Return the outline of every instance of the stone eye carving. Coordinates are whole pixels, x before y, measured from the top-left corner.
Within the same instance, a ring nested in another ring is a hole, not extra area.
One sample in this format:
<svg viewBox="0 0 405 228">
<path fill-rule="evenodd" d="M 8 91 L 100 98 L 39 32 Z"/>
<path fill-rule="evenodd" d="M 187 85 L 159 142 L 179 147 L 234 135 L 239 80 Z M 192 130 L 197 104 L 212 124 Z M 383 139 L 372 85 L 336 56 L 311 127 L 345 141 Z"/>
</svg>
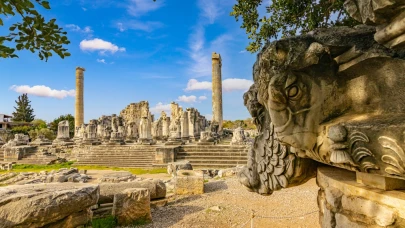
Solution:
<svg viewBox="0 0 405 228">
<path fill-rule="evenodd" d="M 299 92 L 299 91 L 298 87 L 294 85 L 295 86 L 293 86 L 289 88 L 287 93 L 289 98 L 292 98 L 297 97 L 297 96 Z"/>
</svg>

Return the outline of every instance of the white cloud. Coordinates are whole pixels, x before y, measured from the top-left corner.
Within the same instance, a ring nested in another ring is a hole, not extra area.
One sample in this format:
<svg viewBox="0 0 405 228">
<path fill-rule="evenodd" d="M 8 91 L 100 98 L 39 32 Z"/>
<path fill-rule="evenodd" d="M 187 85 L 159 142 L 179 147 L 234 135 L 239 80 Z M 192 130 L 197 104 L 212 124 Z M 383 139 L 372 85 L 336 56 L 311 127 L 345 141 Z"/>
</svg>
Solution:
<svg viewBox="0 0 405 228">
<path fill-rule="evenodd" d="M 180 96 L 179 96 L 177 100 L 178 101 L 188 103 L 195 103 L 197 101 L 197 97 L 193 95 L 188 96 L 184 95 Z"/>
<path fill-rule="evenodd" d="M 194 77 L 198 77 L 207 76 L 211 74 L 211 61 L 209 51 L 205 50 L 204 49 L 205 40 L 204 35 L 204 29 L 201 25 L 194 30 L 196 31 L 190 35 L 189 46 L 190 49 L 189 56 L 192 60 L 192 62 L 190 68 L 189 67 L 190 74 L 194 76 Z"/>
<path fill-rule="evenodd" d="M 97 59 L 97 62 L 106 64 L 106 63 L 105 59 Z"/>
<path fill-rule="evenodd" d="M 82 33 L 88 35 L 90 37 L 91 37 L 94 31 L 92 30 L 90 26 L 87 26 L 82 29 L 78 25 L 72 24 L 66 24 L 68 25 L 64 26 L 72 31 Z"/>
<path fill-rule="evenodd" d="M 231 78 L 222 81 L 222 87 L 223 91 L 227 92 L 239 90 L 243 91 L 247 91 L 253 83 L 253 81 L 245 79 Z M 185 91 L 204 90 L 212 90 L 212 83 L 208 81 L 199 81 L 195 79 L 190 79 L 187 84 Z"/>
<path fill-rule="evenodd" d="M 189 56 L 192 61 L 190 66 L 188 70 L 190 74 L 194 77 L 199 77 L 210 76 L 212 73 L 211 56 L 213 51 L 220 52 L 222 57 L 226 52 L 226 47 L 229 41 L 233 39 L 231 35 L 227 34 L 220 35 L 215 39 L 209 43 L 208 47 L 205 47 L 205 39 L 204 35 L 205 31 L 204 27 L 198 26 L 190 36 L 189 43 L 189 49 L 190 47 Z"/>
<path fill-rule="evenodd" d="M 171 111 L 171 107 L 170 103 L 168 104 L 164 104 L 161 102 L 160 102 L 155 105 L 155 106 L 150 108 L 150 110 L 153 114 L 158 115 L 163 111 L 165 111 L 168 116 L 170 116 Z"/>
<path fill-rule="evenodd" d="M 216 18 L 222 14 L 221 7 L 220 9 L 219 2 L 221 1 L 215 0 L 199 0 L 198 3 L 198 5 L 201 11 L 201 16 L 208 19 L 209 23 L 212 24 L 215 22 Z"/>
<path fill-rule="evenodd" d="M 99 52 L 103 54 L 107 51 L 114 53 L 118 51 L 123 52 L 125 51 L 125 48 L 121 47 L 118 47 L 117 45 L 110 43 L 112 42 L 105 41 L 101 39 L 96 38 L 91 40 L 86 40 L 86 39 L 80 42 L 80 49 L 84 51 L 101 51 Z"/>
<path fill-rule="evenodd" d="M 69 96 L 74 98 L 75 94 L 75 90 L 59 90 L 51 89 L 51 88 L 44 85 L 36 85 L 31 87 L 27 85 L 23 85 L 17 86 L 18 85 L 14 85 L 9 88 L 12 90 L 19 93 L 25 93 L 36 96 L 45 97 L 51 97 L 55 98 L 62 99 Z"/>
<path fill-rule="evenodd" d="M 238 53 L 245 53 L 246 51 L 247 50 L 242 50 Z"/>
<path fill-rule="evenodd" d="M 205 100 L 208 98 L 205 96 L 199 96 L 199 98 L 198 98 L 200 101 Z"/>
<path fill-rule="evenodd" d="M 83 12 L 84 11 L 87 11 L 87 8 L 82 7 Z"/>
<path fill-rule="evenodd" d="M 198 80 L 194 79 L 190 79 L 187 84 L 185 91 L 202 90 L 211 90 L 212 86 L 212 83 L 207 81 L 203 81 L 199 82 Z"/>
<path fill-rule="evenodd" d="M 162 27 L 164 26 L 163 23 L 155 21 L 147 21 L 145 22 L 132 20 L 124 23 L 120 22 L 117 23 L 117 28 L 118 28 L 120 32 L 124 32 L 126 30 L 139 30 L 148 32 L 152 32 L 152 31 Z"/>
<path fill-rule="evenodd" d="M 155 2 L 150 0 L 130 0 L 128 5 L 127 8 L 128 13 L 133 16 L 140 16 L 149 12 L 154 11 L 164 6 L 164 0 L 159 0 Z"/>
</svg>

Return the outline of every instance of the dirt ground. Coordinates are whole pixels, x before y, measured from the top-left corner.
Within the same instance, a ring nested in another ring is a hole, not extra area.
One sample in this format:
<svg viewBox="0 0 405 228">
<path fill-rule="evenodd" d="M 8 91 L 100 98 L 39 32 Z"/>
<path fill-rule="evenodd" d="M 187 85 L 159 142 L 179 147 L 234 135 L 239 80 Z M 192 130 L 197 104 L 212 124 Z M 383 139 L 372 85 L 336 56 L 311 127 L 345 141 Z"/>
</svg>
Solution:
<svg viewBox="0 0 405 228">
<path fill-rule="evenodd" d="M 270 196 L 262 196 L 258 194 L 247 191 L 238 181 L 236 177 L 229 177 L 229 178 L 217 180 L 212 179 L 205 184 L 205 194 L 201 195 L 177 197 L 165 207 L 158 208 L 152 211 L 153 223 L 151 224 L 142 226 L 143 228 L 180 227 L 188 228 L 195 227 L 207 228 L 208 227 L 250 227 L 250 220 L 253 209 L 256 217 L 253 220 L 253 227 L 308 227 L 315 228 L 320 227 L 318 220 L 319 218 L 316 198 L 317 198 L 318 187 L 313 179 L 300 186 L 281 190 L 274 193 Z M 264 217 L 280 217 L 278 218 L 262 218 Z M 308 215 L 300 216 L 309 213 Z"/>
</svg>

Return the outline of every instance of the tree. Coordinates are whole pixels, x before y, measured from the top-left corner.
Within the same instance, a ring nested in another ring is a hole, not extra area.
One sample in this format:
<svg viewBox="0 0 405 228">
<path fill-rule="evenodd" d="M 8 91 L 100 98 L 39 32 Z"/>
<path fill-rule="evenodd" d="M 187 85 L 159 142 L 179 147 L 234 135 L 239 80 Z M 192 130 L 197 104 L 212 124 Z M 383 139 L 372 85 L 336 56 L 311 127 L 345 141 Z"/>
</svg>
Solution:
<svg viewBox="0 0 405 228">
<path fill-rule="evenodd" d="M 44 17 L 35 10 L 35 4 L 49 10 L 50 6 L 48 1 L 38 0 L 0 0 L 0 16 L 3 15 L 7 18 L 7 17 L 19 15 L 23 21 L 11 25 L 9 28 L 10 33 L 5 36 L 0 36 L 0 58 L 14 58 L 19 56 L 14 52 L 17 50 L 28 50 L 34 53 L 38 51 L 38 55 L 41 60 L 45 59 L 45 61 L 55 53 L 63 59 L 65 57 L 70 56 L 70 53 L 62 46 L 71 43 L 66 36 L 67 33 L 55 23 L 56 19 L 45 21 Z M 0 26 L 4 25 L 2 18 L 0 18 Z M 15 47 L 10 47 L 13 41 L 15 43 Z"/>
<path fill-rule="evenodd" d="M 13 114 L 13 118 L 12 120 L 16 122 L 30 122 L 34 120 L 35 115 L 33 115 L 33 110 L 30 105 L 31 101 L 29 101 L 27 94 L 23 94 L 18 97 L 18 100 L 15 101 L 17 105 L 17 107 L 14 107 L 15 111 L 15 112 L 11 113 Z"/>
<path fill-rule="evenodd" d="M 237 0 L 237 2 L 233 7 L 233 11 L 229 14 L 235 17 L 237 22 L 241 16 L 242 20 L 241 28 L 245 29 L 249 39 L 252 40 L 246 49 L 252 53 L 258 51 L 264 44 L 273 38 L 277 39 L 281 35 L 282 37 L 291 36 L 310 31 L 316 28 L 345 25 L 348 26 L 353 26 L 359 23 L 350 17 L 344 9 L 343 4 L 346 0 L 272 0 L 266 8 L 269 15 L 259 18 L 258 7 L 262 4 L 263 0 Z"/>
<path fill-rule="evenodd" d="M 46 128 L 42 128 L 40 129 L 33 129 L 29 131 L 28 132 L 29 135 L 32 141 L 36 139 L 38 136 L 39 135 L 43 135 L 46 139 L 53 140 L 57 137 L 56 136 L 55 133 L 51 130 Z"/>
<path fill-rule="evenodd" d="M 45 121 L 41 119 L 36 119 L 31 122 L 31 124 L 34 126 L 32 127 L 39 130 L 42 129 L 47 128 L 47 124 L 46 121 Z"/>
<path fill-rule="evenodd" d="M 75 125 L 74 124 L 75 120 L 73 115 L 69 114 L 65 115 L 62 115 L 55 119 L 50 123 L 50 127 L 49 127 L 53 132 L 57 132 L 58 128 L 59 121 L 60 122 L 64 120 L 68 120 L 69 124 L 69 129 L 70 137 L 73 137 L 75 128 L 74 130 Z"/>
</svg>

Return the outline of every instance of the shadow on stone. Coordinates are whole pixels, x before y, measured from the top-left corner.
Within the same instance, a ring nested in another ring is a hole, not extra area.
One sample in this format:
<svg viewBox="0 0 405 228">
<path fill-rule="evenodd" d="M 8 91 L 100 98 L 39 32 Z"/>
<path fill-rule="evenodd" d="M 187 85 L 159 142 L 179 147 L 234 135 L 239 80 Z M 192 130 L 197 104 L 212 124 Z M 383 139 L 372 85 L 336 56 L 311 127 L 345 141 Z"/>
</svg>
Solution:
<svg viewBox="0 0 405 228">
<path fill-rule="evenodd" d="M 209 182 L 204 184 L 204 193 L 210 193 L 214 192 L 228 189 L 228 187 L 225 181 L 216 181 L 214 182 Z"/>
</svg>

